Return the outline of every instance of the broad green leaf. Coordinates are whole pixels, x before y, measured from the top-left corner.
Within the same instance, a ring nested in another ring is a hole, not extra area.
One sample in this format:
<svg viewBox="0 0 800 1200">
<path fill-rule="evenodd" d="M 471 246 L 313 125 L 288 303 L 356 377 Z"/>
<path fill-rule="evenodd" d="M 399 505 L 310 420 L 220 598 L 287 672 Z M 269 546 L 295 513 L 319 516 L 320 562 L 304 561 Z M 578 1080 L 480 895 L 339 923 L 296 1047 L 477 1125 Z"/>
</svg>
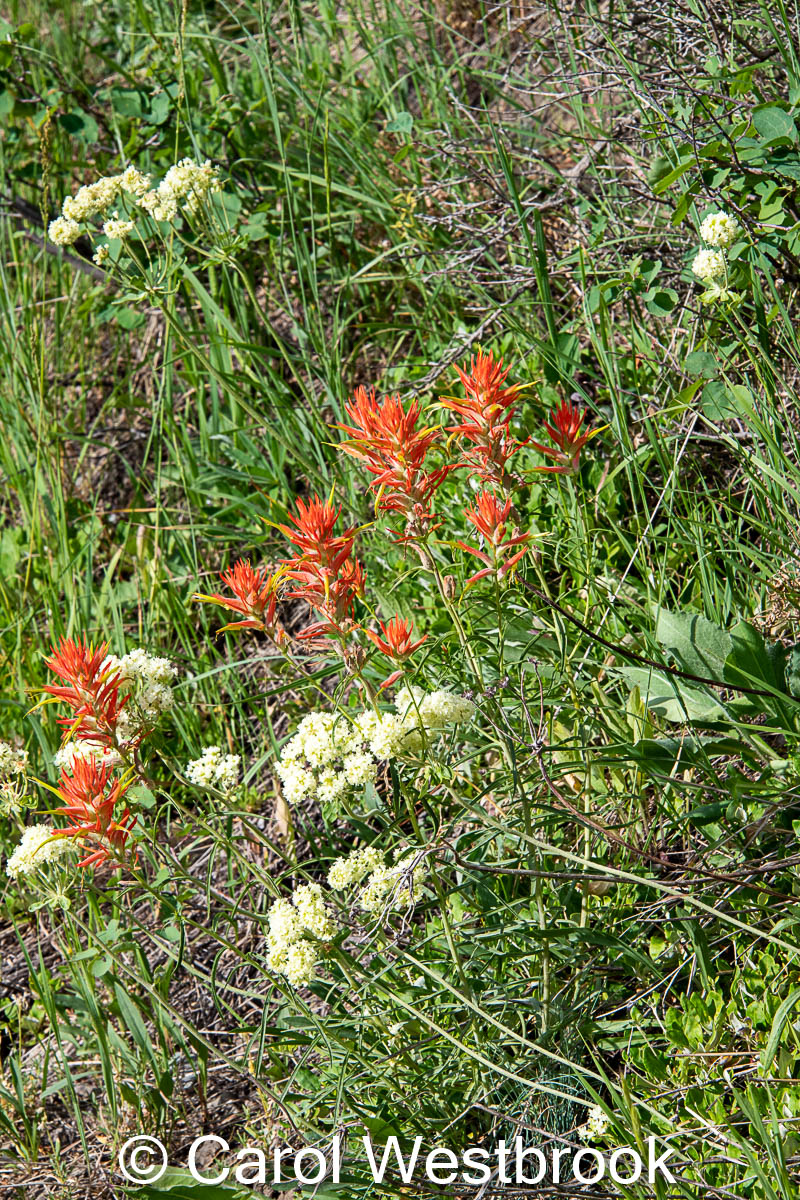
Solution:
<svg viewBox="0 0 800 1200">
<path fill-rule="evenodd" d="M 706 722 L 722 720 L 727 716 L 725 708 L 714 696 L 699 689 L 689 687 L 662 673 L 639 667 L 625 667 L 622 672 L 628 682 L 639 687 L 644 702 L 649 710 L 666 721 L 677 723 L 689 721 Z"/>
<path fill-rule="evenodd" d="M 754 110 L 752 117 L 753 122 L 758 132 L 764 139 L 771 141 L 777 138 L 787 138 L 797 142 L 797 131 L 793 117 L 779 106 L 774 104 Z"/>
<path fill-rule="evenodd" d="M 725 663 L 732 648 L 731 635 L 714 624 L 702 615 L 694 613 L 672 613 L 663 609 L 659 613 L 655 634 L 658 642 L 673 653 L 683 668 L 689 672 L 723 681 Z"/>
</svg>

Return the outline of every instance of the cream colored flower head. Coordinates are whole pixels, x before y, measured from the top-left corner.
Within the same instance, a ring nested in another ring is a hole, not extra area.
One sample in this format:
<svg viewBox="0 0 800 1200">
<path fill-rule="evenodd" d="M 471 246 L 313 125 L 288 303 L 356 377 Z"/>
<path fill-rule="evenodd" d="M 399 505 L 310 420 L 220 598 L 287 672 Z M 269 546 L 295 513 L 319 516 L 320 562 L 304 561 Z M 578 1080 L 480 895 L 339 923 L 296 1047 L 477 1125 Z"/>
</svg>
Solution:
<svg viewBox="0 0 800 1200">
<path fill-rule="evenodd" d="M 740 231 L 740 225 L 736 219 L 723 211 L 719 211 L 706 216 L 700 227 L 700 236 L 707 245 L 722 250 L 728 249 L 736 240 Z"/>
<path fill-rule="evenodd" d="M 709 284 L 724 278 L 726 273 L 726 262 L 724 254 L 720 250 L 708 249 L 702 249 L 697 253 L 692 264 L 692 270 L 695 276 L 704 283 Z"/>
</svg>

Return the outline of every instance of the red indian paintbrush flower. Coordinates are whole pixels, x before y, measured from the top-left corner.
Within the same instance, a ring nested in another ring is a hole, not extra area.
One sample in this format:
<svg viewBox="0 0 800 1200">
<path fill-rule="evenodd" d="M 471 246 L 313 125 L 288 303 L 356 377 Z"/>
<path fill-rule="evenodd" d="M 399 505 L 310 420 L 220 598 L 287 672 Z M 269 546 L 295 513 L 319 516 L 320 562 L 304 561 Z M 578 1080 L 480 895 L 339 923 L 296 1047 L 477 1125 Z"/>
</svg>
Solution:
<svg viewBox="0 0 800 1200">
<path fill-rule="evenodd" d="M 402 675 L 402 664 L 428 639 L 427 634 L 412 643 L 413 623 L 402 620 L 399 616 L 395 616 L 386 624 L 379 622 L 383 637 L 370 630 L 365 631 L 368 638 L 384 655 L 399 665 L 398 669 L 382 682 L 381 690 L 393 684 Z"/>
<path fill-rule="evenodd" d="M 357 388 L 351 401 L 344 407 L 353 424 L 338 426 L 350 437 L 339 447 L 363 463 L 374 478 L 370 488 L 376 493 L 376 507 L 384 511 L 401 513 L 406 519 L 405 536 L 400 540 L 412 540 L 425 532 L 436 518 L 430 511 L 431 500 L 453 466 L 447 465 L 428 472 L 424 464 L 429 451 L 438 438 L 438 429 L 434 427 L 417 428 L 421 410 L 417 401 L 412 401 L 406 410 L 398 396 L 389 396 L 379 402 L 373 388 L 369 392 L 362 386 Z"/>
<path fill-rule="evenodd" d="M 606 426 L 581 434 L 580 432 L 586 413 L 577 409 L 570 401 L 564 400 L 551 414 L 552 424 L 544 421 L 544 427 L 549 436 L 555 444 L 556 448 L 547 446 L 531 441 L 530 445 L 543 454 L 555 460 L 555 465 L 535 467 L 539 471 L 564 474 L 574 474 L 578 471 L 581 448 L 593 437 L 600 433 Z"/>
<path fill-rule="evenodd" d="M 277 643 L 281 643 L 287 636 L 277 621 L 276 612 L 279 595 L 280 571 L 270 575 L 263 567 L 257 570 L 252 567 L 249 560 L 239 559 L 232 567 L 221 573 L 220 577 L 233 593 L 233 597 L 217 593 L 208 595 L 195 593 L 192 599 L 216 604 L 233 612 L 241 614 L 245 619 L 225 625 L 218 632 L 243 628 L 255 628 L 264 631 Z"/>
<path fill-rule="evenodd" d="M 84 867 L 97 865 L 107 860 L 115 860 L 114 866 L 119 866 L 132 828 L 136 822 L 126 805 L 120 813 L 115 812 L 131 783 L 120 778 L 111 779 L 113 767 L 99 765 L 92 757 L 76 760 L 70 773 L 62 769 L 56 793 L 65 805 L 56 811 L 70 820 L 69 826 L 53 831 L 56 837 L 69 837 L 86 844 L 90 852 L 78 865 Z"/>
<path fill-rule="evenodd" d="M 298 639 L 343 638 L 350 630 L 355 599 L 364 595 L 366 574 L 359 560 L 349 559 L 341 567 L 338 577 L 331 578 L 329 572 L 312 561 L 296 560 L 294 564 L 288 563 L 286 567 L 286 576 L 294 580 L 298 586 L 287 593 L 287 597 L 304 599 L 323 619 L 297 634 Z"/>
<path fill-rule="evenodd" d="M 509 573 L 526 552 L 529 535 L 517 532 L 507 537 L 508 523 L 512 508 L 510 497 L 502 505 L 494 494 L 485 490 L 478 495 L 475 508 L 465 510 L 465 516 L 483 537 L 488 553 L 470 546 L 462 541 L 455 543 L 487 565 L 468 579 L 464 586 L 469 586 L 485 576 L 493 575 L 499 580 Z M 521 544 L 523 548 L 510 555 L 511 549 Z"/>
<path fill-rule="evenodd" d="M 341 642 L 350 631 L 355 598 L 363 594 L 365 579 L 363 566 L 351 557 L 356 529 L 352 526 L 337 534 L 335 526 L 341 511 L 315 497 L 306 505 L 301 499 L 297 503 L 297 514 L 288 514 L 292 525 L 279 526 L 291 543 L 299 548 L 300 553 L 282 565 L 281 572 L 286 578 L 294 581 L 295 588 L 287 593 L 288 597 L 304 599 L 323 619 L 300 633 L 299 638 L 318 640 L 332 638 Z"/>
<path fill-rule="evenodd" d="M 123 682 L 119 674 L 105 666 L 109 648 L 108 643 L 103 643 L 96 648 L 85 639 L 76 641 L 65 637 L 44 662 L 64 684 L 48 684 L 43 690 L 48 694 L 67 703 L 73 710 L 72 716 L 59 718 L 59 723 L 72 728 L 73 735 L 80 740 L 92 740 L 104 746 L 115 745 L 115 730 L 119 716 L 128 699 L 127 695 L 120 698 L 119 692 Z"/>
<path fill-rule="evenodd" d="M 297 500 L 297 514 L 288 513 L 288 518 L 293 526 L 281 525 L 277 526 L 288 540 L 300 550 L 301 556 L 315 561 L 335 574 L 351 554 L 354 541 L 355 528 L 350 528 L 339 534 L 334 534 L 334 528 L 342 508 L 335 508 L 315 495 L 306 505 L 301 498 Z"/>
<path fill-rule="evenodd" d="M 485 354 L 481 351 L 471 359 L 469 369 L 456 366 L 456 370 L 465 392 L 465 398 L 441 397 L 443 406 L 457 414 L 462 421 L 446 428 L 461 443 L 464 464 L 476 472 L 482 480 L 505 487 L 507 483 L 507 463 L 522 445 L 508 432 L 514 408 L 522 385 L 503 386 L 510 369 L 503 369 L 502 359 L 495 360 L 492 352 Z"/>
</svg>

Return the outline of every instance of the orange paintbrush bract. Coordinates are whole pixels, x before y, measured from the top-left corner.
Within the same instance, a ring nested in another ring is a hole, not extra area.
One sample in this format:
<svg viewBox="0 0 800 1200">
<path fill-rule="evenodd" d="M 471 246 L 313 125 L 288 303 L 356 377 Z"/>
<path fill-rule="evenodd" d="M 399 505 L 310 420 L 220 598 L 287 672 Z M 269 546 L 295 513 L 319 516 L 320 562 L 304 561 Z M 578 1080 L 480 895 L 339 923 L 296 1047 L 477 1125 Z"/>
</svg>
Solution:
<svg viewBox="0 0 800 1200">
<path fill-rule="evenodd" d="M 379 622 L 382 636 L 371 630 L 366 630 L 366 635 L 381 653 L 400 666 L 429 638 L 426 634 L 412 643 L 413 624 L 395 616 L 387 623 Z M 381 685 L 381 689 L 389 686 L 401 676 L 403 670 L 397 669 Z"/>
<path fill-rule="evenodd" d="M 527 548 L 528 534 L 516 533 L 506 537 L 512 506 L 510 497 L 502 505 L 493 493 L 484 490 L 477 497 L 475 508 L 465 510 L 465 516 L 482 536 L 492 556 L 461 541 L 455 543 L 467 552 L 486 564 L 484 568 L 468 579 L 464 586 L 469 586 L 480 579 L 493 574 L 499 579 L 505 576 L 523 556 Z M 522 548 L 509 556 L 509 551 L 519 544 Z"/>
<path fill-rule="evenodd" d="M 121 677 L 105 665 L 109 649 L 108 642 L 95 647 L 85 639 L 77 641 L 71 638 L 63 638 L 57 647 L 53 647 L 45 663 L 63 683 L 46 685 L 43 690 L 49 695 L 66 703 L 73 709 L 72 716 L 59 718 L 59 724 L 70 727 L 74 737 L 80 740 L 90 740 L 104 746 L 113 746 L 115 742 L 114 733 L 119 716 L 128 699 L 127 694 L 120 697 Z"/>
<path fill-rule="evenodd" d="M 401 513 L 406 519 L 406 529 L 402 540 L 412 540 L 425 532 L 437 518 L 431 509 L 432 498 L 454 466 L 446 465 L 429 471 L 424 468 L 428 453 L 438 438 L 438 429 L 429 427 L 417 428 L 420 415 L 419 403 L 414 400 L 405 409 L 398 395 L 378 400 L 374 388 L 369 391 L 362 386 L 356 389 L 353 398 L 345 407 L 353 424 L 338 426 L 349 436 L 340 448 L 361 462 L 374 477 L 370 486 L 377 496 L 376 507 L 384 511 Z"/>
<path fill-rule="evenodd" d="M 570 401 L 564 400 L 559 407 L 551 412 L 551 423 L 543 422 L 546 432 L 555 444 L 555 448 L 531 441 L 530 445 L 544 455 L 555 460 L 555 465 L 537 466 L 538 471 L 563 474 L 574 474 L 578 471 L 581 448 L 593 437 L 601 432 L 603 427 L 581 434 L 580 432 L 586 413 L 576 408 Z"/>
<path fill-rule="evenodd" d="M 63 806 L 55 811 L 72 822 L 62 829 L 54 830 L 54 836 L 72 838 L 88 845 L 90 852 L 78 865 L 83 867 L 94 866 L 113 859 L 118 867 L 124 854 L 126 844 L 135 821 L 126 804 L 119 814 L 114 811 L 122 803 L 130 783 L 118 778 L 112 780 L 113 767 L 99 765 L 92 757 L 75 761 L 71 774 L 62 769 L 56 793 L 63 802 Z"/>
<path fill-rule="evenodd" d="M 509 370 L 503 368 L 502 359 L 495 360 L 492 352 L 485 354 L 480 350 L 471 360 L 469 368 L 456 366 L 456 370 L 465 392 L 464 398 L 442 397 L 442 405 L 462 418 L 459 423 L 448 426 L 446 431 L 461 443 L 463 463 L 483 480 L 501 486 L 507 485 L 507 463 L 522 445 L 508 432 L 521 385 L 504 386 Z"/>
<path fill-rule="evenodd" d="M 239 559 L 232 567 L 221 573 L 220 578 L 232 591 L 233 597 L 217 593 L 207 595 L 196 593 L 193 599 L 216 604 L 243 616 L 245 620 L 229 623 L 222 629 L 256 628 L 268 633 L 276 641 L 280 641 L 286 636 L 277 621 L 276 611 L 279 594 L 280 573 L 269 574 L 263 567 L 257 570 L 252 567 L 249 560 Z"/>
<path fill-rule="evenodd" d="M 315 641 L 330 638 L 342 642 L 350 630 L 355 599 L 364 594 L 365 574 L 362 564 L 352 557 L 355 529 L 351 527 L 338 534 L 334 530 L 341 510 L 315 497 L 307 504 L 298 499 L 296 514 L 289 514 L 290 525 L 278 526 L 287 538 L 301 553 L 284 562 L 281 569 L 284 576 L 294 582 L 294 588 L 286 593 L 288 597 L 305 600 L 323 619 L 304 630 L 298 637 Z"/>
</svg>

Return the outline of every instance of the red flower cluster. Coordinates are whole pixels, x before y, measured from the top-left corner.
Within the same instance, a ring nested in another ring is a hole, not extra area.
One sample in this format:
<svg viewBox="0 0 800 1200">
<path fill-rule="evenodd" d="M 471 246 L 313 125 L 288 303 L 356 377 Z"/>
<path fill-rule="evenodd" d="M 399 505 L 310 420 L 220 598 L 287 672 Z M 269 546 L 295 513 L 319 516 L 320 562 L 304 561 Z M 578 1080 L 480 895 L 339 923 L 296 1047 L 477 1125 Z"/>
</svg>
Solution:
<svg viewBox="0 0 800 1200">
<path fill-rule="evenodd" d="M 72 715 L 59 718 L 58 723 L 67 728 L 72 736 L 79 740 L 89 740 L 103 747 L 116 747 L 115 732 L 119 716 L 128 699 L 127 695 L 120 696 L 122 681 L 119 675 L 104 666 L 108 653 L 108 643 L 104 643 L 95 648 L 90 642 L 64 638 L 45 660 L 46 664 L 64 683 L 47 685 L 43 690 L 55 699 L 65 701 L 72 708 Z"/>
<path fill-rule="evenodd" d="M 374 390 L 359 386 L 345 407 L 349 423 L 337 425 L 345 436 L 339 448 L 363 464 L 370 477 L 377 510 L 401 515 L 405 525 L 397 539 L 414 545 L 424 566 L 437 575 L 444 598 L 448 599 L 425 540 L 440 523 L 433 502 L 449 472 L 464 467 L 488 485 L 463 515 L 481 536 L 479 547 L 455 542 L 484 565 L 466 585 L 488 576 L 501 580 L 512 572 L 526 552 L 530 536 L 519 531 L 510 493 L 518 481 L 509 471 L 509 462 L 521 447 L 529 444 L 555 462 L 535 469 L 566 474 L 577 470 L 581 448 L 600 430 L 580 433 L 585 415 L 564 401 L 544 427 L 554 446 L 519 440 L 511 433 L 511 423 L 523 384 L 507 384 L 509 369 L 490 352 L 478 351 L 466 366 L 455 367 L 465 395 L 442 397 L 442 405 L 459 419 L 444 429 L 451 436 L 444 450 L 457 443 L 459 459 L 433 467 L 429 458 L 441 435 L 440 427 L 424 425 L 419 403 L 415 399 L 405 406 L 397 394 L 379 399 Z M 260 627 L 276 640 L 287 635 L 276 626 L 276 601 L 280 581 L 292 580 L 292 589 L 285 595 L 305 599 L 321 619 L 298 636 L 336 642 L 346 663 L 363 662 L 363 650 L 345 645 L 352 631 L 354 602 L 364 592 L 364 569 L 353 554 L 356 528 L 336 529 L 341 510 L 315 496 L 308 502 L 299 501 L 287 524 L 278 526 L 297 552 L 272 575 L 254 569 L 243 559 L 222 576 L 235 597 L 197 595 L 241 614 L 244 619 L 224 628 Z M 365 631 L 377 650 L 391 660 L 397 670 L 382 686 L 395 681 L 408 658 L 426 639 L 412 640 L 412 626 L 397 617 L 380 624 L 381 634 Z"/>
<path fill-rule="evenodd" d="M 462 418 L 459 423 L 447 427 L 447 431 L 462 444 L 463 464 L 471 469 L 484 481 L 504 488 L 508 485 L 507 470 L 508 461 L 522 445 L 508 431 L 521 385 L 504 386 L 509 370 L 503 368 L 502 359 L 495 361 L 492 352 L 485 354 L 481 351 L 471 359 L 470 368 L 455 367 L 465 392 L 464 398 L 442 397 L 442 405 Z"/>
<path fill-rule="evenodd" d="M 287 538 L 301 552 L 282 565 L 281 572 L 295 583 L 295 588 L 286 594 L 290 597 L 303 599 L 323 618 L 302 632 L 298 637 L 317 640 L 329 638 L 342 643 L 352 627 L 352 615 L 355 599 L 364 593 L 365 573 L 362 565 L 352 554 L 356 529 L 351 527 L 338 534 L 333 531 L 342 509 L 322 501 L 316 494 L 307 505 L 300 499 L 297 503 L 297 514 L 288 514 L 292 525 L 278 526 Z"/>
<path fill-rule="evenodd" d="M 240 559 L 229 569 L 221 573 L 220 577 L 233 593 L 233 598 L 216 593 L 210 595 L 195 593 L 192 599 L 213 603 L 243 616 L 244 620 L 232 622 L 222 627 L 218 632 L 244 628 L 255 628 L 264 632 L 280 645 L 288 637 L 278 622 L 276 611 L 279 594 L 280 571 L 270 575 L 265 569 L 254 570 L 249 560 Z"/>
<path fill-rule="evenodd" d="M 435 518 L 430 509 L 432 498 L 454 466 L 447 465 L 429 471 L 425 469 L 425 460 L 438 435 L 438 430 L 430 427 L 417 429 L 420 412 L 418 401 L 412 401 L 406 410 L 398 396 L 390 396 L 379 402 L 374 391 L 359 387 L 355 392 L 352 401 L 344 407 L 353 424 L 338 426 L 350 437 L 340 445 L 344 451 L 364 463 L 366 468 L 374 477 L 371 488 L 377 495 L 376 507 L 381 510 L 401 513 L 406 519 L 405 535 L 401 540 L 409 541 L 420 537 L 430 529 Z"/>
<path fill-rule="evenodd" d="M 381 685 L 381 690 L 391 685 L 401 676 L 403 663 L 428 639 L 426 635 L 412 643 L 413 624 L 403 621 L 399 616 L 395 616 L 386 624 L 379 622 L 383 637 L 370 630 L 366 630 L 366 635 L 381 653 L 397 664 L 397 668 Z"/>
<path fill-rule="evenodd" d="M 566 400 L 550 414 L 552 423 L 544 422 L 545 430 L 557 448 L 547 446 L 534 442 L 529 443 L 537 450 L 555 461 L 556 465 L 535 467 L 539 471 L 563 474 L 575 474 L 579 466 L 580 451 L 589 440 L 601 431 L 604 427 L 580 434 L 580 430 L 586 415 Z"/>
<path fill-rule="evenodd" d="M 468 579 L 465 586 L 469 586 L 485 576 L 493 575 L 499 580 L 509 573 L 526 552 L 529 535 L 517 533 L 507 537 L 508 524 L 513 504 L 509 497 L 502 506 L 494 494 L 484 490 L 478 495 L 475 509 L 465 509 L 465 516 L 483 537 L 488 553 L 458 541 L 457 545 L 487 565 Z M 509 553 L 517 545 L 523 546 L 519 551 Z"/>
<path fill-rule="evenodd" d="M 78 865 L 84 867 L 97 865 L 112 859 L 115 867 L 120 867 L 126 844 L 135 820 L 126 804 L 119 816 L 115 814 L 116 807 L 122 802 L 131 782 L 117 778 L 112 781 L 113 766 L 99 766 L 93 758 L 75 760 L 71 775 L 62 769 L 56 793 L 65 805 L 55 811 L 72 822 L 65 828 L 54 831 L 55 836 L 73 838 L 88 845 L 90 852 Z"/>
<path fill-rule="evenodd" d="M 117 724 L 130 695 L 120 695 L 123 682 L 120 675 L 105 665 L 109 648 L 107 642 L 96 647 L 84 640 L 62 639 L 45 662 L 62 683 L 47 685 L 43 690 L 54 699 L 65 702 L 72 710 L 71 715 L 58 718 L 58 723 L 65 728 L 65 738 L 91 743 L 92 750 L 118 749 Z M 91 845 L 91 852 L 78 864 L 86 868 L 113 859 L 118 866 L 134 821 L 127 806 L 115 817 L 115 812 L 130 784 L 118 777 L 113 780 L 114 764 L 100 765 L 90 752 L 85 758 L 77 758 L 70 772 L 62 769 L 58 789 L 54 789 L 65 806 L 55 811 L 72 821 L 66 828 L 54 830 L 54 837 L 71 837 Z"/>
</svg>

